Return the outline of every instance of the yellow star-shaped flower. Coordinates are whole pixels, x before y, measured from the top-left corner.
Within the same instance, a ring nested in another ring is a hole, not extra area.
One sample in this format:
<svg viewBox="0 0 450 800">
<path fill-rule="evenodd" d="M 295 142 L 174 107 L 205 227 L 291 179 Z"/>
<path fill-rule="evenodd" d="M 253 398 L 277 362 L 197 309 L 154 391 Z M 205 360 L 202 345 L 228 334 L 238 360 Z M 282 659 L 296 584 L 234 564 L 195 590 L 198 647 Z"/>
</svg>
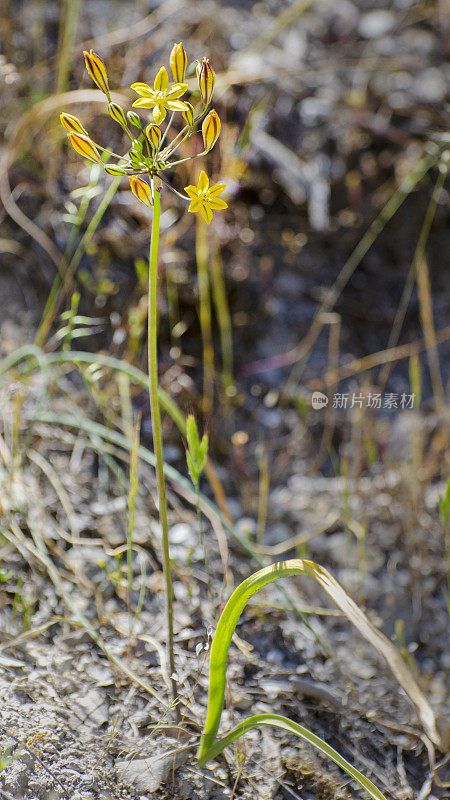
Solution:
<svg viewBox="0 0 450 800">
<path fill-rule="evenodd" d="M 191 185 L 185 187 L 186 194 L 191 198 L 191 202 L 188 211 L 193 213 L 200 212 L 206 223 L 209 225 L 213 217 L 213 210 L 226 209 L 228 206 L 226 202 L 218 197 L 226 189 L 226 184 L 219 183 L 209 187 L 209 179 L 204 171 L 201 171 L 197 186 Z"/>
<path fill-rule="evenodd" d="M 153 109 L 153 118 L 158 126 L 165 119 L 168 110 L 175 111 L 183 111 L 187 110 L 187 104 L 177 99 L 184 94 L 188 87 L 187 83 L 179 83 L 173 84 L 169 89 L 168 82 L 168 75 L 165 67 L 161 67 L 155 79 L 153 89 L 146 83 L 138 82 L 131 85 L 131 87 L 140 97 L 133 104 L 134 107 L 147 108 Z"/>
</svg>

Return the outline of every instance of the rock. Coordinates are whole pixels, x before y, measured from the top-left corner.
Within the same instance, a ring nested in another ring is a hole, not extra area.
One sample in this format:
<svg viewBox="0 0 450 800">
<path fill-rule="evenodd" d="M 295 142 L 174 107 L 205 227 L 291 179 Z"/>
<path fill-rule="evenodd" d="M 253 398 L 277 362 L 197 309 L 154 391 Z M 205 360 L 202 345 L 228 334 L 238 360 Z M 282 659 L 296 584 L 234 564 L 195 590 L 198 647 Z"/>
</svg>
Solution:
<svg viewBox="0 0 450 800">
<path fill-rule="evenodd" d="M 362 37 L 368 39 L 376 39 L 384 35 L 391 30 L 395 25 L 395 16 L 392 12 L 385 10 L 374 10 L 363 15 L 359 24 L 359 32 Z"/>
<path fill-rule="evenodd" d="M 108 707 L 103 693 L 96 689 L 90 689 L 72 694 L 69 700 L 69 704 L 74 713 L 75 719 L 79 723 L 90 724 L 95 726 L 99 726 L 107 722 L 109 717 L 108 712 Z"/>
<path fill-rule="evenodd" d="M 428 103 L 441 103 L 445 98 L 447 91 L 447 84 L 445 76 L 441 70 L 435 67 L 431 67 L 420 72 L 414 82 L 413 91 L 416 98 L 420 101 Z"/>
<path fill-rule="evenodd" d="M 116 761 L 116 770 L 120 781 L 125 784 L 143 792 L 155 792 L 167 778 L 171 772 L 187 760 L 188 756 L 188 752 L 184 750 L 177 753 L 162 754 L 155 756 L 130 760 L 120 760 Z"/>
<path fill-rule="evenodd" d="M 22 798 L 25 796 L 29 781 L 30 772 L 27 766 L 19 759 L 11 764 L 8 769 L 3 778 L 3 786 L 5 790 L 9 792 L 15 797 Z"/>
</svg>

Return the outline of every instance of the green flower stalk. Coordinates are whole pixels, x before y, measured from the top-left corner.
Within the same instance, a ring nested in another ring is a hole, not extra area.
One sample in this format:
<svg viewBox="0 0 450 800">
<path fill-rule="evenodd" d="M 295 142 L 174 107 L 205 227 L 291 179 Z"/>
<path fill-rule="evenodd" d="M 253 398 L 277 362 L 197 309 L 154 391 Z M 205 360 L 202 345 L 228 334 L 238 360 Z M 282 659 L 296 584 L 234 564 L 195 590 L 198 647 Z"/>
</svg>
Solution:
<svg viewBox="0 0 450 800">
<path fill-rule="evenodd" d="M 214 85 L 214 72 L 208 59 L 198 62 L 197 75 L 202 106 L 196 110 L 191 103 L 182 98 L 189 89 L 184 81 L 188 57 L 181 42 L 173 46 L 170 58 L 170 67 L 175 83 L 170 85 L 166 68 L 161 66 L 151 86 L 142 82 L 132 83 L 131 88 L 140 96 L 133 103 L 134 108 L 151 110 L 153 121 L 143 121 L 136 111 L 127 111 L 111 99 L 106 67 L 101 58 L 91 50 L 84 52 L 86 67 L 93 81 L 106 96 L 109 114 L 122 128 L 129 139 L 129 150 L 125 155 L 119 155 L 93 141 L 78 118 L 65 113 L 61 114 L 61 123 L 67 132 L 68 140 L 78 154 L 103 166 L 108 174 L 128 177 L 133 195 L 153 211 L 149 260 L 148 313 L 148 360 L 149 392 L 159 500 L 159 514 L 162 532 L 163 564 L 166 596 L 168 661 L 171 676 L 173 701 L 178 713 L 177 685 L 174 677 L 173 596 L 160 412 L 158 398 L 157 321 L 158 254 L 160 229 L 160 194 L 163 183 L 172 188 L 163 172 L 209 152 L 216 143 L 220 133 L 220 121 L 216 111 L 210 111 L 202 125 L 203 151 L 192 157 L 179 157 L 175 154 L 185 142 L 197 134 L 197 127 L 204 117 L 211 101 Z M 173 189 L 183 199 L 189 202 L 189 211 L 200 214 L 207 224 L 211 222 L 214 210 L 227 209 L 227 203 L 218 197 L 226 188 L 224 183 L 211 186 L 206 173 L 202 170 L 197 185 L 185 186 L 185 195 Z M 206 458 L 207 442 L 204 438 L 192 452 L 200 459 L 191 465 L 198 479 Z M 178 132 L 170 138 L 169 132 L 178 113 L 180 121 Z M 160 128 L 170 111 L 170 117 L 164 131 Z M 105 163 L 104 153 L 110 160 Z M 135 135 L 132 128 L 138 129 Z"/>
</svg>

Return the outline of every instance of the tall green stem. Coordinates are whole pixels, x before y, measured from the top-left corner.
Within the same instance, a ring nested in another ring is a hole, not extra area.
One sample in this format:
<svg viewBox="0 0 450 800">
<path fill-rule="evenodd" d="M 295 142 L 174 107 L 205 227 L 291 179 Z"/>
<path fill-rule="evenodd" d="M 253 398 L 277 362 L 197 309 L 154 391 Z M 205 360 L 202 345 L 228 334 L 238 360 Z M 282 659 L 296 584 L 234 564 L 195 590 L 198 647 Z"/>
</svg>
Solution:
<svg viewBox="0 0 450 800">
<path fill-rule="evenodd" d="M 149 392 L 152 422 L 154 454 L 155 452 L 159 505 L 159 514 L 162 531 L 163 557 L 163 564 L 166 592 L 167 628 L 167 642 L 169 667 L 171 676 L 175 673 L 174 654 L 173 623 L 173 591 L 170 562 L 168 525 L 162 442 L 160 411 L 158 397 L 157 327 L 157 296 L 158 274 L 158 252 L 160 225 L 160 194 L 157 189 L 154 193 L 154 203 L 149 262 L 148 327 L 148 358 Z M 178 696 L 176 680 L 171 678 L 173 700 L 178 713 Z"/>
<path fill-rule="evenodd" d="M 206 227 L 200 215 L 198 214 L 196 232 L 196 253 L 199 299 L 199 313 L 203 350 L 203 410 L 204 414 L 210 414 L 212 410 L 214 397 L 214 351 L 212 333 L 211 308 L 210 282 L 208 271 L 209 251 Z"/>
</svg>

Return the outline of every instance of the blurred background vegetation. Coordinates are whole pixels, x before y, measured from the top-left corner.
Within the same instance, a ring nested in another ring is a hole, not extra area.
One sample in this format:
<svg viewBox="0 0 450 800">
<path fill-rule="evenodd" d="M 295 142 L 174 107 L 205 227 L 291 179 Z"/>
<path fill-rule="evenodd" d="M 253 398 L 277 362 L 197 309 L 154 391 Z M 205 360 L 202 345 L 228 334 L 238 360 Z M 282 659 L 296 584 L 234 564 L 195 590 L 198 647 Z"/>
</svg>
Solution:
<svg viewBox="0 0 450 800">
<path fill-rule="evenodd" d="M 446 582 L 445 531 L 437 504 L 445 493 L 449 471 L 448 384 L 450 373 L 450 239 L 447 171 L 450 10 L 447 1 L 281 0 L 161 0 L 4 0 L 0 8 L 1 151 L 0 188 L 0 347 L 6 370 L 20 347 L 36 342 L 45 356 L 66 349 L 113 356 L 145 371 L 149 211 L 136 202 L 125 179 L 112 191 L 113 178 L 83 161 L 68 147 L 58 119 L 62 110 L 78 116 L 94 139 L 121 152 L 121 134 L 85 70 L 82 50 L 93 48 L 107 64 L 113 99 L 131 108 L 131 82 L 151 81 L 175 42 L 183 41 L 193 70 L 194 59 L 209 56 L 217 74 L 214 104 L 223 120 L 220 142 L 206 160 L 208 175 L 227 183 L 228 211 L 218 213 L 208 228 L 193 218 L 172 191 L 163 192 L 159 348 L 161 384 L 183 414 L 193 410 L 208 432 L 215 473 L 203 487 L 258 552 L 271 560 L 289 551 L 321 558 L 362 602 L 372 602 L 387 633 L 396 636 L 409 660 L 415 655 L 441 703 L 445 694 L 438 678 L 445 672 Z M 133 419 L 142 414 L 141 441 L 151 448 L 151 427 L 144 387 L 117 377 L 94 358 L 92 367 L 79 367 L 81 381 L 64 367 L 45 385 L 25 385 L 15 363 L 2 394 L 5 442 L 24 459 L 31 442 L 53 452 L 50 437 L 33 418 L 56 403 L 57 411 L 81 412 L 131 436 Z M 172 416 L 164 415 L 165 460 L 185 473 L 184 443 Z M 391 407 L 369 408 L 350 399 L 373 392 L 397 397 Z M 190 165 L 171 179 L 176 190 L 196 179 Z M 313 410 L 310 394 L 321 391 L 330 399 L 325 409 Z M 39 604 L 36 594 L 20 610 L 21 619 Z M 413 409 L 400 408 L 401 394 L 414 395 Z M 346 407 L 333 408 L 335 395 L 349 394 Z M 102 485 L 101 457 L 92 469 Z M 237 571 L 248 574 L 247 561 L 238 561 Z M 324 538 L 320 525 L 335 534 Z"/>
<path fill-rule="evenodd" d="M 219 151 L 209 156 L 207 168 L 227 183 L 231 210 L 218 218 L 210 231 L 197 230 L 173 193 L 164 193 L 162 270 L 167 291 L 161 293 L 161 365 L 166 387 L 190 402 L 201 396 L 208 426 L 215 427 L 211 409 L 227 407 L 215 439 L 228 441 L 236 428 L 281 441 L 285 404 L 307 414 L 311 389 L 353 391 L 366 381 L 392 392 L 410 391 L 408 356 L 419 354 L 423 401 L 443 400 L 449 373 L 449 294 L 447 193 L 438 186 L 431 221 L 417 251 L 419 235 L 438 179 L 438 158 L 432 157 L 418 180 L 423 160 L 446 131 L 447 65 L 444 58 L 447 26 L 444 3 L 401 2 L 373 8 L 370 3 L 195 3 L 77 3 L 4 3 L 2 14 L 2 243 L 3 351 L 33 338 L 57 270 L 70 259 L 104 195 L 104 177 L 69 152 L 57 119 L 62 109 L 79 116 L 94 138 L 120 149 L 120 131 L 113 126 L 85 70 L 81 50 L 92 46 L 104 57 L 117 97 L 131 99 L 128 86 L 134 79 L 150 80 L 172 42 L 183 39 L 191 59 L 207 52 L 218 74 L 215 102 L 224 122 Z M 123 181 L 92 235 L 78 251 L 51 317 L 68 307 L 74 288 L 81 292 L 80 312 L 101 318 L 97 330 L 78 344 L 93 351 L 102 348 L 139 362 L 144 338 L 142 263 L 147 253 L 147 216 L 133 201 L 127 182 Z M 409 195 L 388 206 L 402 180 L 412 175 L 417 184 Z M 197 282 L 196 260 L 207 264 L 206 280 Z M 321 427 L 324 414 L 311 414 L 308 429 Z M 198 312 L 199 295 L 206 303 L 206 321 Z M 398 344 L 407 346 L 396 353 L 375 355 Z M 177 189 L 190 174 L 173 177 Z M 369 226 L 381 214 L 381 223 L 372 233 Z M 333 469 L 325 451 L 322 466 Z M 40 343 L 50 334 L 45 325 Z"/>
</svg>

